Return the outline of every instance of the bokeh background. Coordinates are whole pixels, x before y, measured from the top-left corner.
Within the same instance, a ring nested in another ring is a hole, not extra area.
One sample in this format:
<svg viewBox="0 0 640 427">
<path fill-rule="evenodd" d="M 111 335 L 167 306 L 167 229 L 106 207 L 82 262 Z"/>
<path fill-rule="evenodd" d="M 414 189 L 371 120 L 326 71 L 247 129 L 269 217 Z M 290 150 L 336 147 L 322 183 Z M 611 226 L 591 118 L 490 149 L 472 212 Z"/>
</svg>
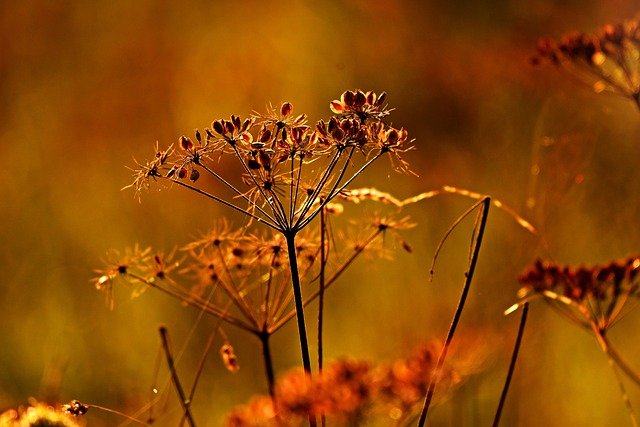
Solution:
<svg viewBox="0 0 640 427">
<path fill-rule="evenodd" d="M 329 116 L 328 103 L 346 89 L 387 90 L 394 124 L 408 129 L 419 148 L 408 157 L 419 178 L 391 173 L 382 162 L 357 182 L 406 197 L 447 184 L 490 194 L 517 209 L 540 229 L 549 245 L 549 254 L 507 215 L 493 209 L 461 332 L 471 336 L 498 336 L 497 352 L 482 372 L 433 413 L 433 425 L 487 425 L 493 417 L 518 317 L 501 314 L 515 299 L 517 274 L 537 256 L 550 256 L 562 263 L 596 263 L 627 256 L 640 250 L 640 156 L 640 114 L 631 102 L 596 95 L 551 68 L 533 68 L 528 64 L 538 37 L 574 30 L 593 31 L 598 25 L 636 16 L 640 3 L 633 0 L 588 1 L 512 0 L 452 1 L 221 1 L 161 2 L 141 0 L 0 2 L 0 410 L 25 403 L 29 397 L 84 401 L 131 413 L 149 398 L 159 347 L 157 326 L 167 324 L 176 349 L 184 345 L 198 313 L 151 291 L 133 301 L 121 289 L 112 312 L 90 282 L 107 250 L 139 243 L 168 251 L 207 230 L 216 218 L 233 215 L 207 201 L 174 189 L 145 195 L 141 204 L 123 187 L 131 180 L 126 166 L 151 155 L 156 140 L 163 146 L 217 118 L 263 111 L 268 102 L 292 101 L 295 113 L 306 112 L 312 121 Z M 446 245 L 433 282 L 427 281 L 430 262 L 439 238 L 472 200 L 450 194 L 423 202 L 409 211 L 419 226 L 407 237 L 416 250 L 410 255 L 397 253 L 393 261 L 358 263 L 327 298 L 327 358 L 349 355 L 378 362 L 404 356 L 419 343 L 444 336 L 462 283 L 472 222 L 465 222 Z M 612 426 L 630 424 L 615 379 L 594 339 L 541 304 L 533 305 L 522 354 L 504 416 L 504 425 Z M 218 426 L 230 408 L 265 390 L 257 342 L 228 328 L 242 368 L 237 374 L 228 373 L 216 356 L 208 363 L 193 407 L 199 425 Z M 631 364 L 640 369 L 640 319 L 632 310 L 610 333 Z M 189 383 L 213 322 L 205 318 L 198 325 L 177 368 Z M 275 337 L 276 365 L 279 373 L 299 363 L 295 329 L 290 325 Z M 174 425 L 179 413 L 173 393 L 166 407 L 157 409 L 158 425 Z M 117 425 L 122 419 L 92 411 L 87 417 L 89 426 Z M 640 403 L 640 393 L 629 383 L 631 402 Z M 532 176 L 531 165 L 539 165 L 540 174 Z"/>
</svg>

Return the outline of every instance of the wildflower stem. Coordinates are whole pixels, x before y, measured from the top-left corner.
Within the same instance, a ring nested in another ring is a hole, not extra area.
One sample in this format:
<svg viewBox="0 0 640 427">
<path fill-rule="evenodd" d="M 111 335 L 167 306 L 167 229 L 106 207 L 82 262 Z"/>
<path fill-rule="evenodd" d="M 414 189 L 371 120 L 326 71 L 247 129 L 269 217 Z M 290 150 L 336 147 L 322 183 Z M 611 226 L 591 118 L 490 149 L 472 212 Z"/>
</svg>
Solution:
<svg viewBox="0 0 640 427">
<path fill-rule="evenodd" d="M 298 222 L 305 216 L 308 211 L 313 205 L 314 202 L 326 184 L 341 156 L 344 150 L 337 150 L 326 168 L 325 167 L 323 173 L 321 176 L 311 195 L 307 199 L 303 205 L 300 210 Z"/>
<path fill-rule="evenodd" d="M 611 344 L 604 332 L 599 329 L 596 324 L 592 322 L 592 329 L 602 349 L 608 357 L 610 357 L 616 364 L 636 385 L 640 386 L 640 375 L 623 360 L 621 356 Z"/>
<path fill-rule="evenodd" d="M 503 410 L 510 384 L 515 368 L 526 324 L 529 307 L 529 303 L 527 302 L 522 305 L 522 312 L 519 327 L 514 346 L 508 371 L 494 419 L 493 423 L 493 427 L 498 427 L 501 415 Z"/>
<path fill-rule="evenodd" d="M 614 374 L 621 393 L 622 400 L 627 408 L 633 427 L 638 427 L 637 415 L 636 414 L 631 403 L 629 396 L 625 388 L 621 377 L 614 360 L 610 355 L 607 355 L 608 363 L 612 370 Z"/>
<path fill-rule="evenodd" d="M 126 414 L 119 411 L 93 404 L 85 404 L 86 407 L 90 409 L 96 409 L 122 417 L 129 421 L 137 423 L 143 425 L 149 425 L 148 423 L 141 420 L 132 416 Z"/>
<path fill-rule="evenodd" d="M 265 329 L 257 335 L 261 342 L 262 352 L 265 369 L 265 373 L 267 381 L 268 388 L 268 392 L 275 405 L 275 378 L 272 358 L 270 344 L 270 340 L 271 334 Z"/>
<path fill-rule="evenodd" d="M 225 321 L 228 323 L 250 332 L 255 332 L 255 328 L 241 320 L 231 315 L 225 311 L 219 310 L 209 304 L 205 301 L 198 299 L 195 300 L 176 292 L 158 285 L 155 281 L 146 278 L 132 273 L 127 273 L 128 276 L 135 280 L 160 291 L 189 305 Z"/>
<path fill-rule="evenodd" d="M 206 171 L 212 175 L 226 186 L 246 201 L 252 206 L 260 212 L 269 220 L 275 224 L 275 219 L 270 215 L 256 203 L 251 201 L 245 194 L 241 192 L 230 183 L 217 173 L 211 169 L 207 166 L 201 163 L 198 164 Z"/>
<path fill-rule="evenodd" d="M 309 348 L 307 337 L 301 288 L 297 259 L 295 240 L 296 236 L 294 232 L 289 232 L 285 234 L 286 240 L 292 280 L 292 284 L 297 321 L 303 367 L 309 377 L 311 374 L 311 366 Z M 314 427 L 317 425 L 314 414 L 309 414 L 309 426 Z"/>
<path fill-rule="evenodd" d="M 219 328 L 216 327 L 210 335 L 203 354 L 201 358 L 190 390 L 187 404 L 190 408 L 198 383 L 202 373 L 204 369 L 206 360 L 210 352 L 212 347 Z M 184 414 L 178 427 L 182 427 L 186 418 Z"/>
<path fill-rule="evenodd" d="M 437 382 L 441 372 L 449 347 L 451 343 L 461 316 L 474 274 L 485 229 L 489 210 L 491 203 L 491 199 L 487 196 L 481 201 L 483 206 L 473 252 L 471 257 L 462 292 L 450 327 L 430 382 L 418 423 L 418 427 L 424 427 L 426 421 L 428 410 L 434 394 Z"/>
<path fill-rule="evenodd" d="M 195 427 L 195 423 L 191 414 L 189 406 L 189 401 L 186 397 L 175 368 L 174 362 L 169 343 L 167 327 L 161 326 L 159 330 L 168 365 L 173 383 L 180 400 L 181 405 L 184 411 L 184 414 L 190 427 Z"/>
<path fill-rule="evenodd" d="M 280 226 L 267 219 L 261 218 L 250 212 L 222 199 L 196 187 L 189 184 L 183 182 L 177 179 L 169 179 L 173 182 L 198 193 L 235 210 L 254 219 L 259 222 L 265 224 L 275 230 L 280 230 Z"/>
<path fill-rule="evenodd" d="M 275 229 L 280 229 L 285 228 L 286 224 L 286 214 L 277 210 L 276 205 L 272 202 L 271 198 L 267 196 L 263 187 L 257 180 L 254 174 L 251 170 L 247 165 L 242 156 L 235 145 L 232 146 L 237 158 L 238 158 L 245 171 L 250 177 L 253 183 L 260 193 L 264 199 L 266 203 L 270 206 L 273 212 L 275 220 L 279 226 Z"/>
<path fill-rule="evenodd" d="M 309 222 L 313 220 L 318 213 L 339 193 L 343 190 L 370 165 L 384 154 L 383 150 L 377 153 L 374 157 L 370 159 L 341 186 L 340 182 L 343 178 L 353 153 L 353 149 L 349 154 L 348 158 L 338 178 L 335 182 L 332 189 L 318 208 L 299 225 L 299 229 L 304 228 Z"/>
<path fill-rule="evenodd" d="M 325 281 L 326 252 L 325 248 L 326 240 L 326 230 L 325 213 L 323 208 L 320 214 L 320 230 L 321 234 L 320 239 L 320 262 L 319 285 L 319 300 L 317 333 L 318 347 L 318 369 L 321 373 L 323 365 L 323 325 L 324 303 Z"/>
<path fill-rule="evenodd" d="M 375 239 L 377 237 L 383 232 L 378 228 L 364 243 L 357 247 L 353 254 L 336 270 L 330 278 L 325 281 L 324 287 L 325 291 L 333 284 L 348 267 Z M 295 316 L 295 311 L 291 311 L 275 323 L 269 330 L 273 333 L 279 329 Z M 303 306 L 305 307 L 320 296 L 320 291 L 318 290 L 305 300 Z"/>
</svg>

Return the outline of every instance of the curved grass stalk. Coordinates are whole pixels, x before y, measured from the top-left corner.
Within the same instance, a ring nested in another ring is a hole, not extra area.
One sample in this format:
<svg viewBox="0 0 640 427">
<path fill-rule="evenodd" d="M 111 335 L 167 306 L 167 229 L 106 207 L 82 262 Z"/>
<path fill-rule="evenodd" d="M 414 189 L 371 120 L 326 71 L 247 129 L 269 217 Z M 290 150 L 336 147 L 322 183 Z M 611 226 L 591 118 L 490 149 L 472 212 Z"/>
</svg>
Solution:
<svg viewBox="0 0 640 427">
<path fill-rule="evenodd" d="M 479 222 L 472 253 L 464 284 L 456 310 L 446 338 L 430 382 L 420 416 L 418 422 L 418 427 L 424 427 L 429 409 L 435 390 L 439 376 L 442 370 L 447 353 L 450 346 L 462 313 L 474 274 L 485 229 L 488 216 L 489 209 L 491 205 L 491 198 L 487 196 L 474 206 L 475 207 L 482 205 L 482 210 L 479 218 Z M 468 215 L 471 211 L 467 210 L 462 217 Z M 458 219 L 457 223 L 461 222 Z"/>
</svg>

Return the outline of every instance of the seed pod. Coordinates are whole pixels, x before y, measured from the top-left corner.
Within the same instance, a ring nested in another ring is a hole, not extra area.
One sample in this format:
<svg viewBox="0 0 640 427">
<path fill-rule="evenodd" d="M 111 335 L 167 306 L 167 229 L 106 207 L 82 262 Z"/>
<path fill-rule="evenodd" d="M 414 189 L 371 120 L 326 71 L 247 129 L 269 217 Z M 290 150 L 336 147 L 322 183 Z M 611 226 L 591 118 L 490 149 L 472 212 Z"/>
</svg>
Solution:
<svg viewBox="0 0 640 427">
<path fill-rule="evenodd" d="M 222 121 L 223 120 L 217 120 L 212 123 L 212 129 L 217 133 L 221 135 L 223 135 L 225 132 L 225 127 Z"/>
<path fill-rule="evenodd" d="M 347 90 L 349 91 L 346 91 L 342 94 L 341 99 L 342 103 L 348 107 L 353 107 L 355 102 L 356 96 L 354 92 Z"/>
<path fill-rule="evenodd" d="M 231 121 L 236 131 L 241 129 L 241 120 L 238 116 L 232 115 L 231 117 Z"/>
<path fill-rule="evenodd" d="M 192 168 L 189 179 L 193 182 L 195 182 L 199 179 L 200 175 L 200 172 L 197 170 Z"/>
<path fill-rule="evenodd" d="M 366 96 L 365 95 L 362 91 L 358 90 L 355 95 L 355 99 L 353 103 L 356 108 L 360 108 L 361 107 L 365 104 L 366 100 Z"/>
<path fill-rule="evenodd" d="M 280 113 L 281 113 L 282 116 L 285 117 L 289 116 L 292 112 L 293 108 L 292 104 L 290 102 L 286 102 L 282 104 Z"/>
<path fill-rule="evenodd" d="M 366 93 L 366 103 L 373 106 L 375 104 L 376 98 L 376 94 L 372 91 L 370 91 Z"/>
<path fill-rule="evenodd" d="M 202 136 L 199 130 L 196 130 L 195 132 L 195 136 L 196 140 L 200 143 L 202 142 Z"/>
<path fill-rule="evenodd" d="M 259 138 L 260 142 L 265 143 L 270 140 L 271 136 L 271 131 L 265 127 L 264 126 L 260 133 L 260 137 Z"/>
<path fill-rule="evenodd" d="M 379 96 L 378 94 L 377 100 L 375 102 L 375 106 L 378 107 L 383 103 L 386 98 L 387 95 L 386 92 L 382 92 Z"/>
<path fill-rule="evenodd" d="M 193 143 L 190 138 L 187 137 L 183 135 L 183 136 L 180 137 L 180 144 L 183 150 L 189 150 L 193 148 Z"/>
<path fill-rule="evenodd" d="M 183 167 L 181 168 L 180 168 L 177 174 L 178 178 L 182 179 L 186 177 L 187 175 L 187 169 Z"/>
</svg>

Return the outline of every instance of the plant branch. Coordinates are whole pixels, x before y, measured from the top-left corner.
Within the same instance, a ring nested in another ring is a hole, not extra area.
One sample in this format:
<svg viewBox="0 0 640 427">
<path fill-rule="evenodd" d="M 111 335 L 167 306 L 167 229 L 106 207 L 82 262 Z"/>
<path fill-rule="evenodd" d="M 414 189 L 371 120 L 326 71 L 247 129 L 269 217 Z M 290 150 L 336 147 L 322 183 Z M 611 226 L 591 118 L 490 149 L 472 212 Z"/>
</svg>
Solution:
<svg viewBox="0 0 640 427">
<path fill-rule="evenodd" d="M 481 201 L 483 206 L 477 236 L 474 247 L 468 270 L 465 274 L 465 281 L 458 305 L 455 312 L 451 325 L 430 382 L 418 423 L 418 427 L 424 427 L 429 407 L 433 397 L 438 379 L 444 363 L 449 347 L 451 343 L 461 316 L 474 274 L 486 225 L 491 199 L 487 196 Z"/>
<path fill-rule="evenodd" d="M 186 397 L 175 368 L 174 362 L 169 343 L 167 327 L 161 326 L 159 330 L 165 354 L 173 383 L 180 400 L 181 405 L 184 411 L 184 414 L 190 427 L 195 427 L 195 423 L 191 414 L 189 406 L 189 401 Z"/>
<path fill-rule="evenodd" d="M 527 302 L 522 305 L 522 312 L 519 327 L 514 346 L 508 371 L 502 391 L 500 399 L 493 422 L 493 427 L 498 427 L 501 415 L 503 410 L 510 384 L 514 371 L 523 337 L 526 324 L 529 307 L 529 303 Z"/>
</svg>

